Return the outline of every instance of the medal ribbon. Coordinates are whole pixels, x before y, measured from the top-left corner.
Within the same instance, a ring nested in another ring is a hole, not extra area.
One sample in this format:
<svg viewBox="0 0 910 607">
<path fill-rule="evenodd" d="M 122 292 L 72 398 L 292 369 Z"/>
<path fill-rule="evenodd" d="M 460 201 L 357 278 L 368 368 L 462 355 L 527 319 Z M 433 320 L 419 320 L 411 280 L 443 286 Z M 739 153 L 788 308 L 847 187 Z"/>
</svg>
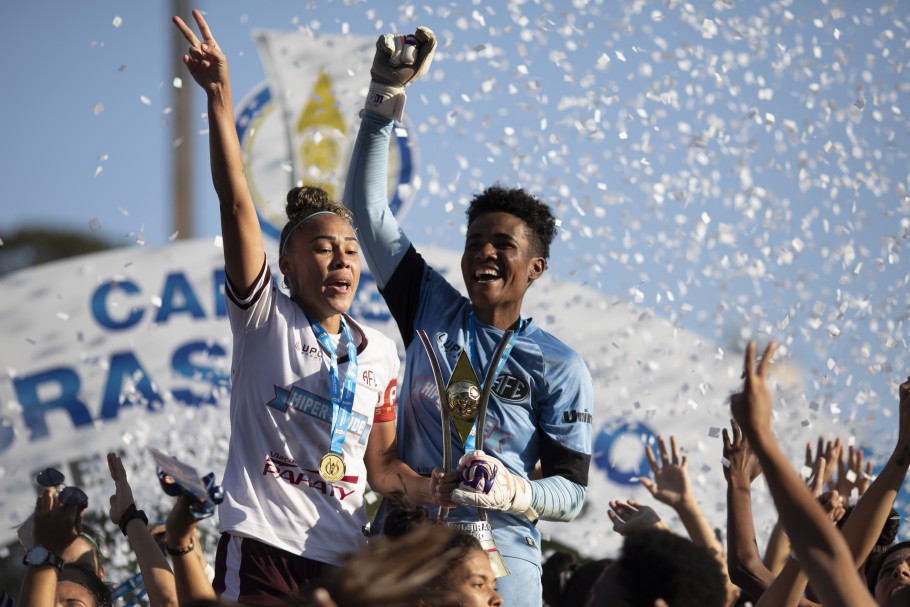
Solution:
<svg viewBox="0 0 910 607">
<path fill-rule="evenodd" d="M 480 364 L 480 358 L 477 350 L 476 339 L 475 318 L 473 312 L 473 308 L 469 312 L 469 331 L 467 337 L 467 344 L 466 348 L 469 359 L 476 372 Z M 509 357 L 513 346 L 518 336 L 522 331 L 528 322 L 524 319 L 519 317 L 517 330 L 513 333 L 509 340 L 493 376 L 493 382 L 497 378 L 505 365 Z M 474 450 L 476 444 L 477 422 L 475 419 L 475 424 L 465 443 L 465 450 L 468 451 Z M 481 372 L 478 376 L 482 381 L 486 374 Z"/>
<path fill-rule="evenodd" d="M 333 411 L 333 417 L 331 429 L 330 453 L 342 455 L 342 449 L 346 434 L 351 422 L 358 369 L 357 349 L 354 343 L 351 332 L 342 314 L 340 320 L 341 328 L 347 342 L 348 362 L 344 382 L 342 387 L 338 371 L 338 361 L 334 346 L 326 330 L 307 313 L 314 334 L 325 352 L 329 355 L 329 373 L 330 395 Z"/>
</svg>

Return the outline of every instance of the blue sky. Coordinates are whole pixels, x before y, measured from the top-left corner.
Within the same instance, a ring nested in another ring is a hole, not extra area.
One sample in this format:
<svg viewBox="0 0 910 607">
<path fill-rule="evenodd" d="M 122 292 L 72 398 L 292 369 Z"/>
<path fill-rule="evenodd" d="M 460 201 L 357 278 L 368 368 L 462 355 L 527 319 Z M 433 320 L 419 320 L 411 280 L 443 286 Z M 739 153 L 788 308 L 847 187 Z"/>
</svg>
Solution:
<svg viewBox="0 0 910 607">
<path fill-rule="evenodd" d="M 729 350 L 751 336 L 776 336 L 802 371 L 812 410 L 844 419 L 846 433 L 863 424 L 883 424 L 896 409 L 896 385 L 910 368 L 907 349 L 910 213 L 908 193 L 908 9 L 906 3 L 756 2 L 459 2 L 406 5 L 390 2 L 257 2 L 228 0 L 200 4 L 229 57 L 236 101 L 266 78 L 250 35 L 254 28 L 371 35 L 429 25 L 440 37 L 439 55 L 430 76 L 410 89 L 408 111 L 418 130 L 421 184 L 404 224 L 414 240 L 458 247 L 466 197 L 497 181 L 529 188 L 556 206 L 562 221 L 561 239 L 554 248 L 552 270 L 708 337 Z M 0 77 L 5 84 L 0 109 L 6 121 L 0 163 L 5 191 L 0 206 L 0 239 L 26 224 L 57 225 L 101 234 L 124 246 L 163 245 L 174 231 L 170 217 L 171 108 L 174 76 L 193 86 L 172 54 L 169 2 L 9 2 L 0 6 Z M 205 135 L 196 137 L 196 237 L 212 238 L 218 233 L 217 205 L 209 180 Z M 204 98 L 196 91 L 194 129 L 204 131 Z"/>
</svg>

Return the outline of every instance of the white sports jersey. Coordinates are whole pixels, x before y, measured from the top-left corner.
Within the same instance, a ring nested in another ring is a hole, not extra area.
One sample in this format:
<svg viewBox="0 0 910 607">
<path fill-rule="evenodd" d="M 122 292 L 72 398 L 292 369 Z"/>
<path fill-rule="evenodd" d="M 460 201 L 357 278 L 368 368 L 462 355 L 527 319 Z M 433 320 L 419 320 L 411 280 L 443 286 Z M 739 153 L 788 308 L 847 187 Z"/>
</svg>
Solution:
<svg viewBox="0 0 910 607">
<path fill-rule="evenodd" d="M 342 449 L 347 471 L 342 480 L 332 483 L 322 479 L 318 471 L 321 458 L 329 451 L 332 416 L 329 382 L 329 357 L 323 351 L 303 310 L 272 283 L 269 267 L 265 263 L 247 298 L 239 298 L 228 280 L 226 286 L 229 319 L 233 335 L 232 390 L 230 405 L 231 434 L 224 481 L 225 498 L 219 509 L 222 532 L 249 537 L 287 551 L 330 564 L 341 564 L 345 555 L 361 548 L 365 540 L 361 528 L 368 520 L 363 496 L 367 474 L 363 459 L 372 423 L 394 420 L 395 391 L 400 363 L 394 342 L 377 331 L 359 325 L 347 318 L 358 353 L 358 375 L 351 421 Z M 339 377 L 344 380 L 348 362 L 346 339 L 337 344 Z"/>
</svg>

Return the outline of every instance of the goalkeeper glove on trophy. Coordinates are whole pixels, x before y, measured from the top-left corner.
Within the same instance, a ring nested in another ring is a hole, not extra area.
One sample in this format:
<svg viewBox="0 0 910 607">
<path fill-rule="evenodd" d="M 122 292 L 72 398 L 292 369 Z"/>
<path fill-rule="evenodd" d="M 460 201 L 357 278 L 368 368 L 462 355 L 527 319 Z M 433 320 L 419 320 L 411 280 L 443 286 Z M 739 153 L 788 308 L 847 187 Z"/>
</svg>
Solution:
<svg viewBox="0 0 910 607">
<path fill-rule="evenodd" d="M 537 520 L 538 516 L 531 506 L 532 492 L 530 481 L 510 472 L 502 462 L 482 451 L 475 450 L 467 453 L 459 460 L 458 468 L 462 474 L 462 482 L 452 493 L 452 501 L 459 504 L 500 511 L 515 514 L 523 514 L 531 521 Z"/>
</svg>

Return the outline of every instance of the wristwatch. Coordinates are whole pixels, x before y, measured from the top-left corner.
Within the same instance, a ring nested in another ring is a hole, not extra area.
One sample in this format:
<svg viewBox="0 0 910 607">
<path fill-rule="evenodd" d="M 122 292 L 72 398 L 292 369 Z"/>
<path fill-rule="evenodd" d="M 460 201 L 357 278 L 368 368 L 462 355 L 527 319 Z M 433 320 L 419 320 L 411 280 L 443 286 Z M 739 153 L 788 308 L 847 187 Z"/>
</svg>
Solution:
<svg viewBox="0 0 910 607">
<path fill-rule="evenodd" d="M 55 567 L 58 571 L 62 570 L 64 563 L 62 559 L 43 545 L 36 545 L 29 549 L 26 553 L 23 559 L 23 564 L 29 566 L 43 566 L 50 565 Z"/>
</svg>

